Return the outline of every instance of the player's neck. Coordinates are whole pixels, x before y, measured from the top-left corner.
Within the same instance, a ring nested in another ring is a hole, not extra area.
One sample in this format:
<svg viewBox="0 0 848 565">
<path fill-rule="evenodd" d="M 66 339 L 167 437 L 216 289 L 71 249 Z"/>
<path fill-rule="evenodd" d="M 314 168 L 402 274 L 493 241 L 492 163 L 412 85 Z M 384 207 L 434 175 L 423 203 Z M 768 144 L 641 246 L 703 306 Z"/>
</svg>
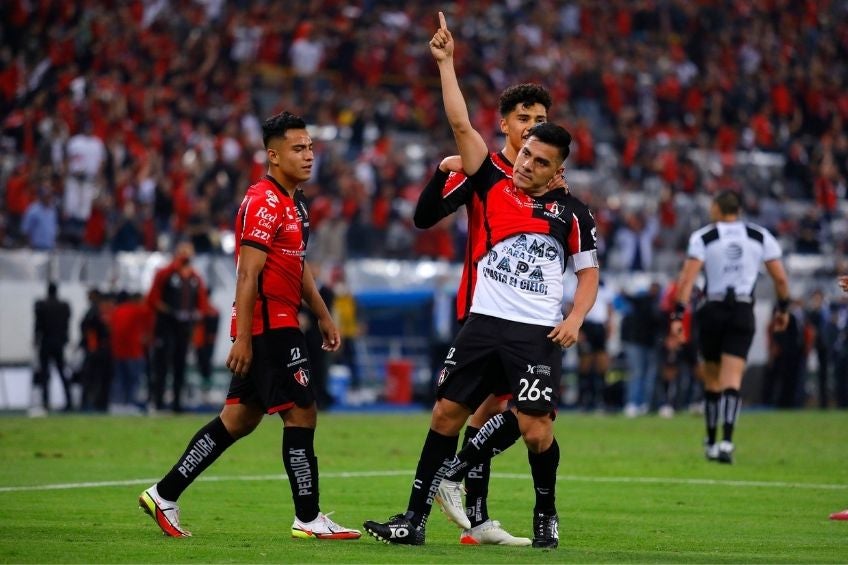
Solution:
<svg viewBox="0 0 848 565">
<path fill-rule="evenodd" d="M 539 197 L 545 194 L 549 191 L 548 187 L 545 185 L 540 187 L 536 187 L 518 188 L 523 192 L 529 196 L 534 197 Z"/>
<path fill-rule="evenodd" d="M 506 159 L 511 163 L 514 163 L 518 153 L 518 148 L 513 148 L 509 145 L 505 145 L 501 150 L 501 152 Z"/>
<path fill-rule="evenodd" d="M 267 172 L 267 176 L 272 178 L 281 189 L 286 194 L 291 198 L 294 194 L 298 185 L 297 181 L 288 178 L 278 171 L 275 171 L 270 167 Z"/>
</svg>

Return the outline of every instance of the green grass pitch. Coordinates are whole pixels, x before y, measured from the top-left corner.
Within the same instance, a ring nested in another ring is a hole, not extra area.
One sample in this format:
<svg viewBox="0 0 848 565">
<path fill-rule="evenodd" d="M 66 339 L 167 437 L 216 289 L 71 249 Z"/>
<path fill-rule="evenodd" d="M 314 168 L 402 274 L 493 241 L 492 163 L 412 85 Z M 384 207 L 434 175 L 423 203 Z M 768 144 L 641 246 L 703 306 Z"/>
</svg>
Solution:
<svg viewBox="0 0 848 565">
<path fill-rule="evenodd" d="M 0 416 L 0 563 L 510 563 L 605 562 L 714 563 L 848 563 L 848 522 L 829 521 L 828 513 L 848 507 L 848 415 L 844 412 L 743 412 L 736 434 L 736 463 L 730 467 L 706 462 L 701 451 L 702 418 L 684 414 L 670 420 L 561 413 L 554 425 L 562 453 L 557 496 L 560 519 L 560 548 L 551 552 L 524 548 L 459 546 L 457 529 L 435 510 L 429 522 L 425 547 L 385 546 L 368 537 L 355 541 L 294 540 L 290 536 L 293 509 L 280 458 L 281 422 L 268 416 L 256 432 L 231 448 L 180 500 L 183 524 L 195 535 L 187 539 L 165 539 L 150 518 L 137 509 L 136 496 L 173 464 L 192 435 L 211 415 L 155 418 L 75 416 L 29 419 L 13 416 Z M 417 457 L 428 426 L 428 414 L 327 414 L 321 414 L 315 443 L 321 471 L 321 507 L 341 524 L 360 528 L 365 519 L 382 519 L 404 510 Z M 524 447 L 518 444 L 495 460 L 490 488 L 489 513 L 515 535 L 530 535 L 533 496 Z"/>
</svg>

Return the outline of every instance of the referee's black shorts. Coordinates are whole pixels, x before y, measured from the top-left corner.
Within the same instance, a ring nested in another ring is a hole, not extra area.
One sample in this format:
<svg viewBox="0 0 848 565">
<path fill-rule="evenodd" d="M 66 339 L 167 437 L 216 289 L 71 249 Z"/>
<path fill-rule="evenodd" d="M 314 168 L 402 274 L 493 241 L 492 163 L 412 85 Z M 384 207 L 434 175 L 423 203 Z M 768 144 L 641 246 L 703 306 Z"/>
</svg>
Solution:
<svg viewBox="0 0 848 565">
<path fill-rule="evenodd" d="M 701 355 L 706 362 L 719 362 L 723 353 L 746 359 L 755 333 L 755 319 L 753 309 L 753 304 L 740 302 L 732 303 L 721 301 L 709 301 L 697 311 L 696 318 L 699 330 L 698 342 Z"/>
<path fill-rule="evenodd" d="M 559 386 L 561 374 L 561 348 L 548 337 L 552 327 L 517 322 L 479 314 L 472 314 L 459 331 L 444 362 L 444 366 L 439 376 L 437 396 L 462 404 L 474 411 L 489 394 L 499 395 L 503 390 L 509 390 L 517 409 L 526 413 L 545 413 L 554 415 L 559 401 Z M 492 371 L 498 365 L 502 371 Z"/>
<path fill-rule="evenodd" d="M 579 354 L 584 355 L 606 351 L 607 339 L 607 330 L 605 324 L 593 322 L 584 322 L 580 330 L 582 339 L 579 340 L 577 345 Z"/>
</svg>

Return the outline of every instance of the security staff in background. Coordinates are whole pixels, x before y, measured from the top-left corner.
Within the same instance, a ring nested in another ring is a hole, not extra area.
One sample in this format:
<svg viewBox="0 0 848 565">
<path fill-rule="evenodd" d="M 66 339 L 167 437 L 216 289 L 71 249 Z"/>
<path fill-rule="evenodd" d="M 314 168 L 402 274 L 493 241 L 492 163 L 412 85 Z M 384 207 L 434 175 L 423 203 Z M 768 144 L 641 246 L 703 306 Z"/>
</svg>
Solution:
<svg viewBox="0 0 848 565">
<path fill-rule="evenodd" d="M 49 282 L 47 292 L 47 297 L 36 302 L 34 307 L 35 315 L 35 329 L 34 333 L 35 343 L 38 350 L 38 370 L 35 376 L 34 384 L 41 384 L 43 405 L 45 412 L 50 409 L 49 395 L 51 370 L 50 365 L 51 360 L 55 365 L 64 389 L 66 403 L 64 409 L 70 412 L 73 408 L 69 377 L 66 373 L 64 353 L 64 348 L 68 342 L 69 324 L 71 313 L 68 303 L 58 298 L 56 282 Z"/>
<path fill-rule="evenodd" d="M 169 364 L 173 370 L 172 379 L 173 400 L 171 407 L 175 413 L 183 412 L 181 396 L 185 378 L 186 358 L 194 325 L 208 309 L 206 287 L 200 276 L 190 264 L 195 250 L 190 242 L 181 242 L 176 248 L 172 262 L 157 272 L 147 298 L 148 305 L 156 314 L 153 337 L 152 358 L 152 378 L 150 400 L 155 410 L 162 410 L 164 406 L 164 394 Z"/>
<path fill-rule="evenodd" d="M 732 436 L 741 407 L 740 389 L 748 352 L 755 332 L 753 294 L 761 262 L 765 263 L 766 268 L 774 283 L 777 299 L 774 327 L 776 331 L 784 331 L 788 322 L 789 290 L 787 277 L 781 260 L 782 252 L 776 240 L 764 227 L 740 220 L 741 200 L 736 192 L 723 191 L 714 198 L 710 212 L 714 222 L 694 232 L 690 237 L 686 259 L 678 279 L 677 303 L 670 317 L 670 334 L 682 335 L 682 317 L 696 279 L 703 266 L 705 273 L 705 302 L 696 314 L 699 327 L 699 347 L 703 362 L 706 429 L 705 453 L 708 460 L 732 464 L 734 447 Z M 723 441 L 716 443 L 717 427 L 720 419 L 723 427 Z"/>
</svg>

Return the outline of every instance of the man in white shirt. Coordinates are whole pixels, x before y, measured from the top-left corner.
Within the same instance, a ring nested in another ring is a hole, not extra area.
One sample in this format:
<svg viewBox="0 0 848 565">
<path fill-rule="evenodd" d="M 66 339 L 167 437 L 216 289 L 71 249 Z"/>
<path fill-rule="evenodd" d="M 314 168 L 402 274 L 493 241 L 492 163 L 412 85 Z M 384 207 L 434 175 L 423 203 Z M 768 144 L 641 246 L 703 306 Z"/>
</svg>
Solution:
<svg viewBox="0 0 848 565">
<path fill-rule="evenodd" d="M 741 407 L 740 389 L 747 357 L 755 331 L 753 294 L 761 262 L 774 282 L 777 298 L 776 331 L 783 331 L 788 323 L 789 290 L 787 277 L 781 260 L 782 252 L 776 239 L 763 227 L 740 220 L 741 198 L 735 191 L 723 191 L 714 198 L 711 208 L 712 223 L 694 232 L 690 237 L 686 260 L 677 281 L 677 303 L 671 315 L 670 335 L 682 336 L 682 316 L 689 301 L 695 279 L 703 267 L 705 274 L 705 303 L 696 314 L 699 330 L 699 348 L 703 361 L 703 369 L 706 429 L 705 454 L 708 460 L 732 464 L 734 448 L 732 436 Z M 722 420 L 723 440 L 716 444 L 718 421 Z"/>
<path fill-rule="evenodd" d="M 71 137 L 68 141 L 65 149 L 66 155 L 66 172 L 65 189 L 63 205 L 63 214 L 68 224 L 69 235 L 73 241 L 81 239 L 83 230 L 91 214 L 92 204 L 100 190 L 101 174 L 106 157 L 106 149 L 103 141 L 92 133 L 91 123 L 87 122 L 83 126 L 82 131 Z"/>
</svg>

